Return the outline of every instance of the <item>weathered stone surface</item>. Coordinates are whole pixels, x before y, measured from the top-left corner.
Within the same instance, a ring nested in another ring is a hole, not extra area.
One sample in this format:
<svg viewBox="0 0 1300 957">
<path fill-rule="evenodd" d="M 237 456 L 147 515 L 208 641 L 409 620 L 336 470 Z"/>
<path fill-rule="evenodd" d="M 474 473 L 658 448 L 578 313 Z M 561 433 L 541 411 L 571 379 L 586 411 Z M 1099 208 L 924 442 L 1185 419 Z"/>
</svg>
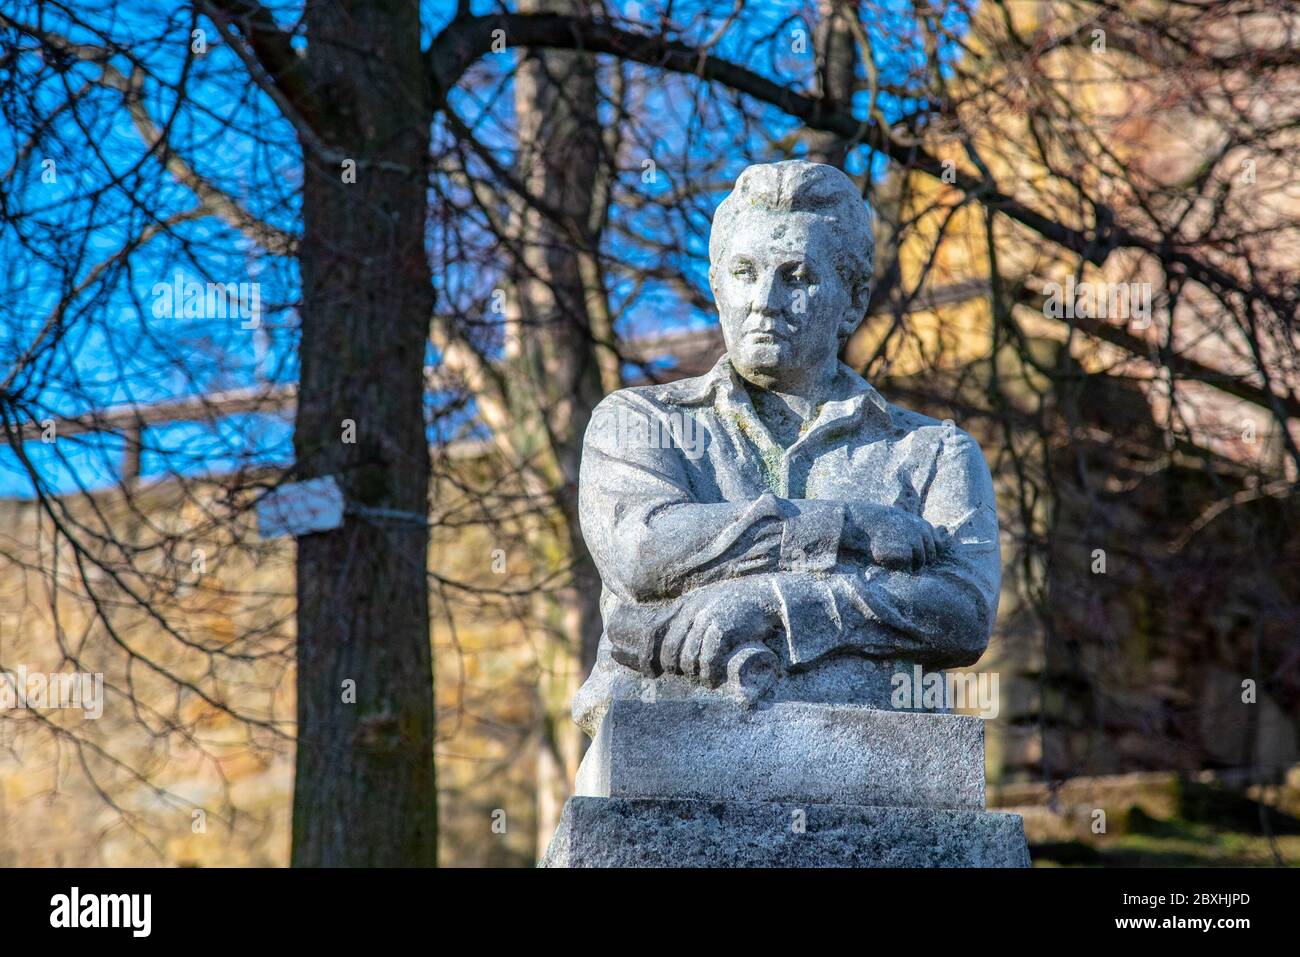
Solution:
<svg viewBox="0 0 1300 957">
<path fill-rule="evenodd" d="M 710 279 L 728 352 L 706 376 L 613 392 L 594 409 L 583 443 L 578 505 L 583 536 L 601 576 L 604 629 L 593 671 L 574 700 L 574 718 L 595 739 L 544 862 L 558 866 L 1022 866 L 1028 858 L 1020 817 L 984 812 L 983 724 L 919 695 L 931 714 L 892 710 L 894 677 L 973 664 L 986 647 L 998 604 L 1000 573 L 998 530 L 991 477 L 977 442 L 954 426 L 892 405 L 837 356 L 862 319 L 869 299 L 874 244 L 870 212 L 850 179 L 832 166 L 792 161 L 748 167 L 717 211 L 710 239 Z"/>
<path fill-rule="evenodd" d="M 545 867 L 1025 867 L 1030 863 L 1019 815 L 983 811 L 838 805 L 573 797 L 566 803 L 557 831 L 541 864 Z"/>
<path fill-rule="evenodd" d="M 610 661 L 607 648 L 601 648 L 595 668 L 575 699 L 573 709 L 575 721 L 594 739 L 610 702 L 618 700 L 688 700 L 719 703 L 740 703 L 792 701 L 828 704 L 852 704 L 884 710 L 895 710 L 892 703 L 895 675 L 908 675 L 910 663 L 848 655 L 825 659 L 806 669 L 778 674 L 774 685 L 754 694 L 756 682 L 747 682 L 744 670 L 734 677 L 730 674 L 721 687 L 714 689 L 678 675 L 645 676 Z M 927 671 L 942 680 L 943 672 Z"/>
<path fill-rule="evenodd" d="M 718 209 L 710 239 L 710 276 L 727 351 L 710 373 L 665 384 L 615 390 L 596 407 L 584 438 L 578 500 L 583 535 L 602 579 L 603 636 L 596 666 L 573 706 L 578 723 L 593 731 L 609 701 L 654 682 L 656 694 L 754 701 L 805 700 L 882 704 L 894 666 L 941 669 L 972 664 L 986 647 L 999 596 L 1000 564 L 995 500 L 989 471 L 977 442 L 955 426 L 893 405 L 837 357 L 841 343 L 861 322 L 869 299 L 874 243 L 869 212 L 852 180 L 830 165 L 791 161 L 750 166 Z M 852 657 L 881 666 L 842 667 Z"/>
<path fill-rule="evenodd" d="M 984 809 L 984 740 L 982 720 L 973 716 L 882 711 L 858 706 L 785 702 L 747 711 L 733 704 L 673 700 L 658 701 L 620 700 L 611 705 L 578 773 L 577 795 L 629 798 L 665 798 Z"/>
</svg>

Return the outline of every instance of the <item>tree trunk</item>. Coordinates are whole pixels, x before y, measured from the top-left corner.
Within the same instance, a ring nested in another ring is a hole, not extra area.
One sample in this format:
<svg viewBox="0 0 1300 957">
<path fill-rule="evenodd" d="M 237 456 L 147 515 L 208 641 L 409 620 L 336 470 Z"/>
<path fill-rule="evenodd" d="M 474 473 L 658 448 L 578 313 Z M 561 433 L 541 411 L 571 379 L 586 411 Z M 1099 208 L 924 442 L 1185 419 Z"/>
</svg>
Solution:
<svg viewBox="0 0 1300 957">
<path fill-rule="evenodd" d="M 562 213 L 566 222 L 558 223 L 525 206 L 519 209 L 518 230 L 524 251 L 515 271 L 519 323 L 509 341 L 508 359 L 523 373 L 515 378 L 517 405 L 528 410 L 517 418 L 529 436 L 519 435 L 515 445 L 531 454 L 530 444 L 546 441 L 552 502 L 564 517 L 573 582 L 557 596 L 562 605 L 552 616 L 563 638 L 544 672 L 538 698 L 547 712 L 537 770 L 539 851 L 552 834 L 584 748 L 583 737 L 568 717 L 572 697 L 593 663 L 600 634 L 599 577 L 580 533 L 577 511 L 577 488 L 582 439 L 592 410 L 605 393 L 598 342 L 608 340 L 612 332 L 593 321 L 592 304 L 605 295 L 592 276 L 595 242 L 603 216 L 598 185 L 606 174 L 596 104 L 596 57 L 576 52 L 534 51 L 526 54 L 515 76 L 515 103 L 518 120 L 519 176 L 531 194 Z M 586 0 L 521 0 L 520 12 L 592 13 Z"/>
<path fill-rule="evenodd" d="M 825 113 L 833 114 L 850 108 L 856 76 L 857 48 L 850 19 L 857 16 L 856 8 L 839 0 L 820 0 L 818 7 L 820 18 L 816 28 L 814 40 L 817 65 L 817 85 Z M 850 143 L 837 133 L 821 130 L 809 130 L 808 135 L 808 157 L 810 161 L 828 164 L 843 170 Z"/>
<path fill-rule="evenodd" d="M 300 478 L 336 474 L 350 505 L 387 510 L 386 516 L 349 514 L 340 529 L 298 538 L 297 689 L 298 737 L 292 835 L 293 866 L 430 865 L 437 863 L 433 688 L 427 584 L 429 461 L 424 408 L 424 366 L 434 297 L 424 243 L 430 110 L 424 90 L 418 3 L 413 0 L 307 4 L 307 79 L 319 111 L 316 130 L 329 147 L 355 163 L 355 178 L 338 156 L 323 157 L 304 142 L 300 387 L 294 444 Z"/>
</svg>

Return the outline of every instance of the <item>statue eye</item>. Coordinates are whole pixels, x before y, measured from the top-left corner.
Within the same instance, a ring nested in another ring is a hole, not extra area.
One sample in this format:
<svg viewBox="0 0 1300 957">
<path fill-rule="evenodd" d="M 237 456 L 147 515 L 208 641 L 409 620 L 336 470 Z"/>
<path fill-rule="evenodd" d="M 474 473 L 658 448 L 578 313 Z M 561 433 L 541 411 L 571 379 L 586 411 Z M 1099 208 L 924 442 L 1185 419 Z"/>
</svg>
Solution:
<svg viewBox="0 0 1300 957">
<path fill-rule="evenodd" d="M 793 283 L 806 284 L 812 282 L 811 271 L 803 264 L 787 267 L 785 272 L 786 280 Z"/>
<path fill-rule="evenodd" d="M 740 262 L 733 266 L 732 271 L 732 275 L 741 279 L 753 279 L 755 276 L 755 271 L 753 265 L 747 262 Z"/>
</svg>

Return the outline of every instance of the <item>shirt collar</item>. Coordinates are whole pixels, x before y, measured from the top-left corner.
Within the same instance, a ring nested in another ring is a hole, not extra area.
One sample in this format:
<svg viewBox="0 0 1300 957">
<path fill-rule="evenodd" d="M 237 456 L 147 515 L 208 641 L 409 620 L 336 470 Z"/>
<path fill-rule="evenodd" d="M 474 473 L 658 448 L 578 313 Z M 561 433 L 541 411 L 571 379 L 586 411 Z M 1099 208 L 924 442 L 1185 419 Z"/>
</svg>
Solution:
<svg viewBox="0 0 1300 957">
<path fill-rule="evenodd" d="M 824 403 L 804 437 L 827 428 L 869 423 L 885 428 L 892 427 L 893 421 L 887 400 L 862 377 L 842 362 L 838 366 L 834 391 L 846 397 Z M 724 405 L 753 414 L 750 398 L 725 352 L 709 373 L 691 380 L 678 380 L 681 387 L 680 400 L 689 403 Z"/>
</svg>

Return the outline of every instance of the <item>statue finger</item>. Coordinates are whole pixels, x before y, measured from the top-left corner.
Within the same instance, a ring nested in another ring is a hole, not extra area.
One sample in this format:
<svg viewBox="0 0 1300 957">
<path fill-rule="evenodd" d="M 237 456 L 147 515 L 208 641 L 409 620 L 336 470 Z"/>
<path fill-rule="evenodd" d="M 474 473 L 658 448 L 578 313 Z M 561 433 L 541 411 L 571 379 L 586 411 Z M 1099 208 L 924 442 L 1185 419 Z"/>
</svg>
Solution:
<svg viewBox="0 0 1300 957">
<path fill-rule="evenodd" d="M 893 569 L 901 569 L 907 567 L 913 558 L 910 547 L 879 543 L 873 546 L 872 555 L 874 561 L 882 567 Z"/>
<path fill-rule="evenodd" d="M 663 673 L 670 674 L 680 673 L 680 655 L 688 628 L 672 628 L 664 639 L 660 653 L 660 666 Z"/>
<path fill-rule="evenodd" d="M 682 674 L 688 677 L 695 678 L 699 673 L 701 648 L 706 634 L 717 630 L 717 625 L 711 622 L 705 627 L 693 626 L 689 629 L 681 651 L 680 664 Z"/>
<path fill-rule="evenodd" d="M 955 550 L 955 538 L 952 532 L 944 526 L 937 526 L 936 531 L 940 552 L 945 555 L 951 555 Z"/>
<path fill-rule="evenodd" d="M 922 541 L 924 552 L 924 560 L 927 564 L 932 563 L 937 559 L 937 548 L 934 531 L 931 527 L 927 526 L 922 529 Z"/>
</svg>

